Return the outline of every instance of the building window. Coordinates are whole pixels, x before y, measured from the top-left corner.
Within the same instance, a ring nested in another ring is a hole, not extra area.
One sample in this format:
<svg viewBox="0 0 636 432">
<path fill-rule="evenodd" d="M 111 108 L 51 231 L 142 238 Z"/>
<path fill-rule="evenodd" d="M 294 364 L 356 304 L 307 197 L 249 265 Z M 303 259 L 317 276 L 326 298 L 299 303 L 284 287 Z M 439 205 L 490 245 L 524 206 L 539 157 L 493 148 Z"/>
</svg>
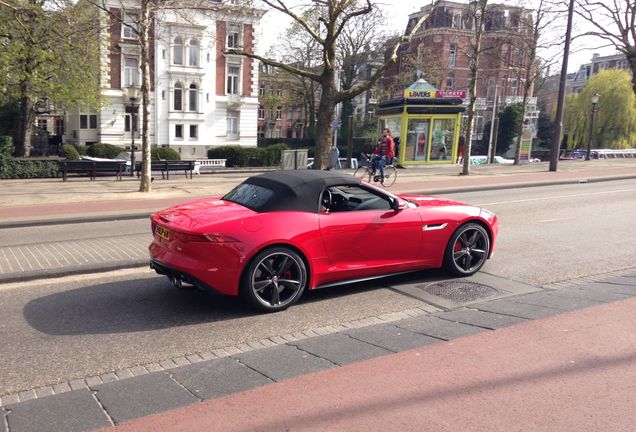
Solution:
<svg viewBox="0 0 636 432">
<path fill-rule="evenodd" d="M 259 106 L 258 111 L 258 119 L 261 120 L 265 119 L 265 110 L 263 106 Z"/>
<path fill-rule="evenodd" d="M 88 127 L 88 116 L 86 115 L 80 115 L 80 129 L 87 129 Z"/>
<path fill-rule="evenodd" d="M 450 46 L 449 50 L 448 65 L 450 67 L 455 67 L 456 63 L 457 51 L 457 43 L 451 43 Z"/>
<path fill-rule="evenodd" d="M 131 114 L 126 114 L 125 117 L 125 129 L 124 127 L 125 132 L 131 132 L 131 125 L 132 125 L 135 132 L 139 131 L 137 120 L 138 122 L 138 117 Z"/>
<path fill-rule="evenodd" d="M 44 130 L 47 130 L 47 119 L 38 119 L 37 123 L 37 127 Z"/>
<path fill-rule="evenodd" d="M 182 124 L 178 124 L 176 125 L 175 126 L 175 138 L 182 139 L 183 139 L 183 126 Z"/>
<path fill-rule="evenodd" d="M 461 29 L 461 27 L 462 19 L 461 14 L 454 14 L 452 18 L 452 27 L 457 29 Z"/>
<path fill-rule="evenodd" d="M 189 128 L 189 135 L 190 139 L 197 139 L 198 135 L 198 126 L 196 125 L 190 125 Z"/>
<path fill-rule="evenodd" d="M 133 86 L 139 86 L 139 82 L 138 59 L 136 58 L 130 58 L 125 58 L 124 73 L 124 84 L 126 87 Z"/>
<path fill-rule="evenodd" d="M 175 84 L 174 93 L 174 110 L 177 111 L 181 111 L 183 108 L 183 91 L 182 86 L 179 82 Z"/>
<path fill-rule="evenodd" d="M 228 26 L 227 41 L 227 48 L 241 48 L 240 39 L 240 26 L 236 24 L 231 24 Z"/>
<path fill-rule="evenodd" d="M 239 111 L 227 111 L 227 135 L 232 136 L 237 136 L 239 133 Z"/>
<path fill-rule="evenodd" d="M 64 135 L 64 119 L 60 118 L 56 118 L 55 121 L 55 135 L 61 136 Z"/>
<path fill-rule="evenodd" d="M 189 55 L 188 56 L 188 64 L 191 66 L 199 66 L 199 46 L 198 41 L 193 39 L 190 43 L 188 50 Z"/>
<path fill-rule="evenodd" d="M 265 88 L 264 86 L 260 86 L 259 89 L 259 96 L 265 96 Z"/>
<path fill-rule="evenodd" d="M 92 129 L 97 129 L 97 115 L 90 115 L 89 118 L 89 128 Z"/>
<path fill-rule="evenodd" d="M 453 73 L 449 73 L 449 74 L 446 79 L 446 90 L 453 90 L 455 85 L 455 77 Z"/>
<path fill-rule="evenodd" d="M 239 94 L 240 72 L 240 66 L 231 65 L 228 66 L 227 83 L 227 94 Z"/>
<path fill-rule="evenodd" d="M 283 94 L 282 89 L 277 89 L 276 92 L 276 96 L 281 97 L 282 97 Z"/>
<path fill-rule="evenodd" d="M 139 18 L 137 14 L 130 14 L 126 13 L 124 17 L 122 28 L 122 34 L 123 38 L 132 39 L 138 39 L 138 24 Z"/>
<path fill-rule="evenodd" d="M 281 138 L 281 129 L 280 127 L 276 127 L 274 133 L 274 137 L 272 138 Z"/>
<path fill-rule="evenodd" d="M 182 65 L 183 63 L 183 41 L 181 37 L 177 37 L 174 39 L 173 54 L 174 52 L 173 59 L 173 63 L 177 65 Z"/>
<path fill-rule="evenodd" d="M 282 118 L 282 108 L 280 105 L 276 110 L 276 120 L 281 120 Z"/>
<path fill-rule="evenodd" d="M 197 111 L 198 101 L 198 92 L 197 85 L 195 84 L 191 84 L 189 88 L 189 111 Z"/>
</svg>

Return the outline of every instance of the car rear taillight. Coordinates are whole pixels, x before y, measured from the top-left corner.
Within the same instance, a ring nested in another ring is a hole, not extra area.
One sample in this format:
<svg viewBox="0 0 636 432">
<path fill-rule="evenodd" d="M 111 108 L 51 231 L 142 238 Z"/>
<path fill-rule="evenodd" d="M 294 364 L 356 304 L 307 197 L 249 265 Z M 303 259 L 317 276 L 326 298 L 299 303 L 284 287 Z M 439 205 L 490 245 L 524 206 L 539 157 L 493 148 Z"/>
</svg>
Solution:
<svg viewBox="0 0 636 432">
<path fill-rule="evenodd" d="M 234 242 L 236 241 L 233 237 L 226 236 L 219 234 L 194 234 L 174 231 L 175 238 L 182 242 L 187 243 L 205 243 L 203 242 L 220 243 Z"/>
</svg>

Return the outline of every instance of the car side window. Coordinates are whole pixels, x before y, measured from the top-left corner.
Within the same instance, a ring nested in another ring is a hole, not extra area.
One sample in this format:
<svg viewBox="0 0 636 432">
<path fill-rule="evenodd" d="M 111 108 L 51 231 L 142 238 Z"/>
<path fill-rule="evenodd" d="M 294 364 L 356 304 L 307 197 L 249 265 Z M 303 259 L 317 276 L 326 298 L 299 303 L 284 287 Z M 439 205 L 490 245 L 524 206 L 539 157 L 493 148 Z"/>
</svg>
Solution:
<svg viewBox="0 0 636 432">
<path fill-rule="evenodd" d="M 332 186 L 323 191 L 322 200 L 322 205 L 327 208 L 329 213 L 371 210 L 391 210 L 391 205 L 387 197 L 381 195 L 357 185 L 342 185 L 340 186 Z"/>
</svg>

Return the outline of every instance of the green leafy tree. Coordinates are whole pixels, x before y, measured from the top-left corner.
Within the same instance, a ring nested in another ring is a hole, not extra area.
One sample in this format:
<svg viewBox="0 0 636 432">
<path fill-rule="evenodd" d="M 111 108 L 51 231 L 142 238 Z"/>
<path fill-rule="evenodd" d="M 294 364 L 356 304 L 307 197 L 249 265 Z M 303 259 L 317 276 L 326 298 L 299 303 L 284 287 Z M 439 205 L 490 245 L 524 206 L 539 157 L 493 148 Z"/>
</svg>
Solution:
<svg viewBox="0 0 636 432">
<path fill-rule="evenodd" d="M 15 134 L 16 154 L 26 157 L 30 156 L 33 119 L 37 113 L 45 112 L 52 106 L 77 106 L 80 102 L 96 107 L 98 103 L 98 40 L 95 36 L 98 29 L 95 10 L 86 6 L 85 0 L 0 0 L 0 90 L 0 104 L 18 100 L 19 114 Z"/>
<path fill-rule="evenodd" d="M 496 154 L 501 155 L 507 153 L 513 143 L 523 119 L 524 112 L 523 103 L 515 103 L 506 106 L 499 114 L 499 122 L 496 146 Z"/>
<path fill-rule="evenodd" d="M 564 117 L 564 127 L 568 129 L 570 138 L 568 144 L 570 148 L 577 147 L 586 148 L 589 138 L 591 117 L 591 96 L 597 92 L 600 96 L 596 109 L 592 135 L 592 148 L 604 148 L 617 149 L 633 147 L 636 140 L 636 97 L 631 90 L 631 77 L 629 71 L 614 69 L 608 69 L 593 75 L 582 90 L 576 95 L 566 99 L 566 111 Z"/>
</svg>

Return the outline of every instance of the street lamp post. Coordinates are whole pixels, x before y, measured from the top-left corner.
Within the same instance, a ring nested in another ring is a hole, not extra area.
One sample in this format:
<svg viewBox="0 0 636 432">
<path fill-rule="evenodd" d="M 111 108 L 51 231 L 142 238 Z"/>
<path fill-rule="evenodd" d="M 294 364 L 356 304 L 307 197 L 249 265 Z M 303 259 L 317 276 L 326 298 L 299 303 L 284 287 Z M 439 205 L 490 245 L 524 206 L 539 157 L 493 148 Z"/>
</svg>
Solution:
<svg viewBox="0 0 636 432">
<path fill-rule="evenodd" d="M 589 132 L 589 137 L 587 147 L 587 152 L 585 158 L 586 161 L 590 160 L 592 141 L 593 127 L 595 118 L 596 108 L 600 95 L 599 93 L 594 93 L 591 98 L 592 107 L 591 110 L 591 118 Z"/>
<path fill-rule="evenodd" d="M 126 94 L 129 103 L 126 107 L 126 113 L 129 113 L 131 116 L 130 122 L 131 140 L 131 150 L 130 154 L 131 170 L 130 175 L 134 177 L 135 165 L 136 164 L 135 157 L 135 136 L 137 119 L 137 115 L 139 106 L 138 103 L 139 88 L 135 86 L 126 87 Z"/>
</svg>

